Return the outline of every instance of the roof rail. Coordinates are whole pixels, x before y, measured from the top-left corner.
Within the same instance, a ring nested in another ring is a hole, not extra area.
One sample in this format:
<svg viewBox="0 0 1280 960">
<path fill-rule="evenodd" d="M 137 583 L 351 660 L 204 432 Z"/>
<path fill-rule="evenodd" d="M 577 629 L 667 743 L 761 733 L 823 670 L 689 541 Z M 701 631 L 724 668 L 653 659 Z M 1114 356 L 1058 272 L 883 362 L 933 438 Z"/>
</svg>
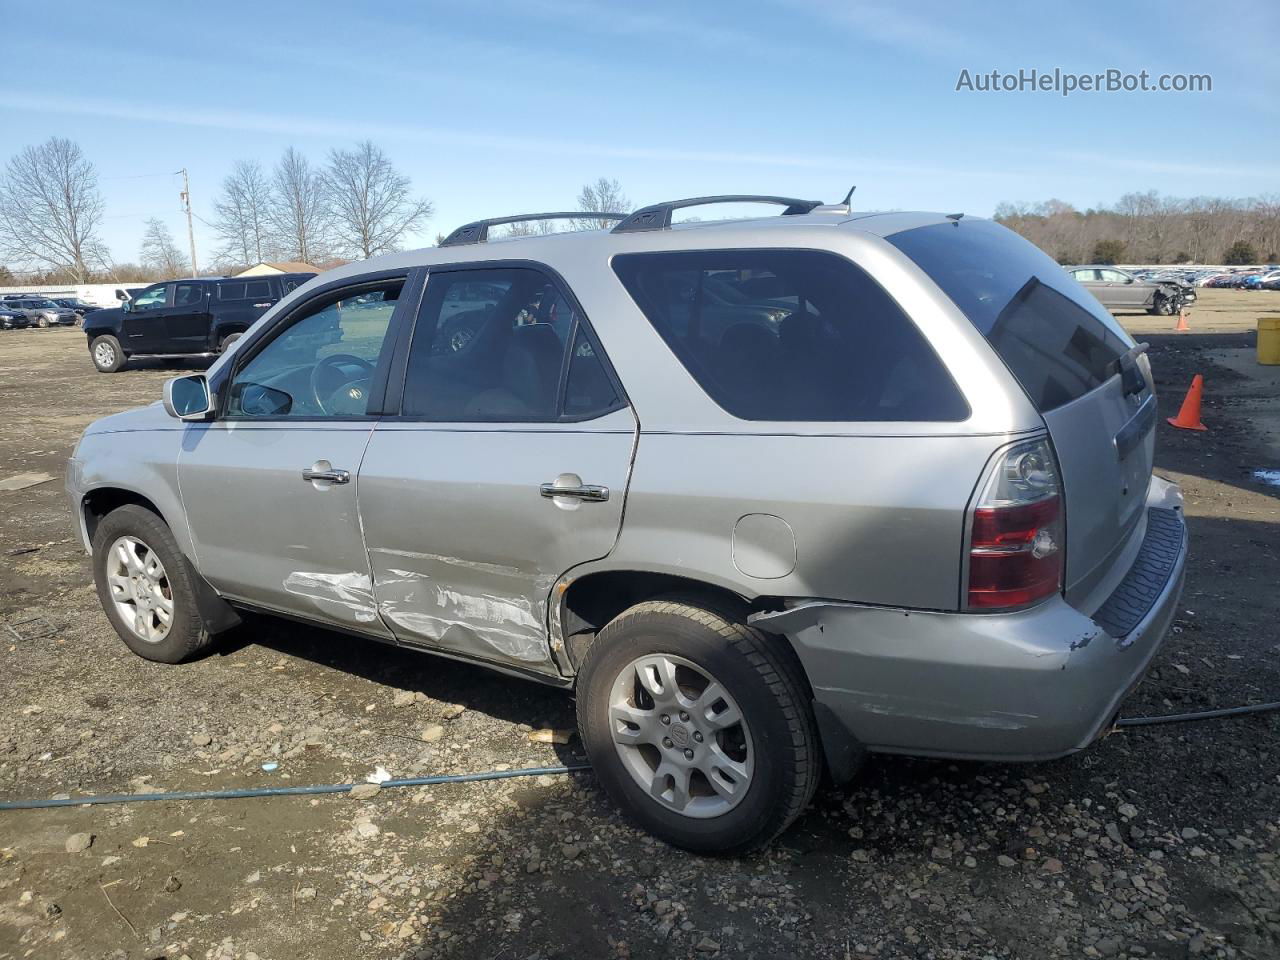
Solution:
<svg viewBox="0 0 1280 960">
<path fill-rule="evenodd" d="M 488 242 L 488 230 L 492 226 L 534 221 L 558 219 L 593 220 L 625 220 L 629 214 L 586 211 L 554 212 L 527 214 L 485 219 L 466 224 L 456 229 L 439 245 L 448 246 Z"/>
<path fill-rule="evenodd" d="M 758 195 L 718 195 L 677 200 L 647 206 L 635 211 L 612 229 L 613 233 L 653 231 L 669 229 L 672 224 L 672 214 L 675 210 L 697 206 L 725 203 L 754 202 L 786 206 L 782 216 L 808 214 L 822 202 L 785 197 Z"/>
</svg>

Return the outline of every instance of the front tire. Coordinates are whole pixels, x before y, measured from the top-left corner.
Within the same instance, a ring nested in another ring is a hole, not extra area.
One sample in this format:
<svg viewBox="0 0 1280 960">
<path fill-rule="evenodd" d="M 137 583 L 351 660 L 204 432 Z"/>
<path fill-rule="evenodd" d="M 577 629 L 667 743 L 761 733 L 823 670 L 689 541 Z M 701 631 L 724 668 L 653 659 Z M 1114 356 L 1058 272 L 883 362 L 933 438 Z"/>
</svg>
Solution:
<svg viewBox="0 0 1280 960">
<path fill-rule="evenodd" d="M 1154 315 L 1165 316 L 1171 315 L 1176 312 L 1174 297 L 1160 294 L 1156 294 L 1153 307 L 1150 312 Z"/>
<path fill-rule="evenodd" d="M 91 342 L 89 348 L 92 360 L 97 370 L 102 373 L 111 373 L 116 372 L 122 368 L 126 360 L 119 342 L 113 335 L 104 335 L 94 338 Z"/>
<path fill-rule="evenodd" d="M 177 663 L 190 658 L 209 643 L 212 637 L 198 611 L 192 570 L 166 523 L 154 513 L 140 506 L 129 504 L 114 510 L 100 521 L 93 537 L 93 564 L 98 596 L 109 621 L 126 645 L 141 657 L 158 662 Z"/>
<path fill-rule="evenodd" d="M 660 600 L 634 605 L 603 628 L 590 648 L 577 679 L 579 732 L 597 776 L 609 795 L 649 832 L 673 845 L 699 853 L 737 854 L 765 845 L 792 823 L 813 796 L 821 771 L 819 739 L 802 670 L 790 649 L 722 613 L 683 602 Z"/>
</svg>

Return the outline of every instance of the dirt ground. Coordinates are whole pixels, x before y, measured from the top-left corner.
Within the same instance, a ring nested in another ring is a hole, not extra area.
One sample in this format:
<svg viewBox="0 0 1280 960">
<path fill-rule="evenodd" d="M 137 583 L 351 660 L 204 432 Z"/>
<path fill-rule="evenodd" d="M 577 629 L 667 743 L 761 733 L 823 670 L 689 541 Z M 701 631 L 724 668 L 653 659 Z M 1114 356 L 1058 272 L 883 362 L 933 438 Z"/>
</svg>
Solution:
<svg viewBox="0 0 1280 960">
<path fill-rule="evenodd" d="M 809 812 L 767 852 L 747 859 L 704 860 L 659 845 L 621 819 L 587 774 L 383 791 L 369 800 L 338 796 L 167 802 L 0 813 L 0 958 L 489 958 L 730 957 L 1280 957 L 1280 715 L 1117 732 L 1081 756 L 1034 767 L 874 758 L 853 785 L 822 788 Z M 361 781 L 379 765 L 397 777 L 575 762 L 577 745 L 530 742 L 530 730 L 571 730 L 573 705 L 568 695 L 459 664 L 272 620 L 247 621 L 200 661 L 174 668 L 131 656 L 101 614 L 61 489 L 64 462 L 82 428 L 96 417 L 156 399 L 172 364 L 97 375 L 77 329 L 0 332 L 0 483 L 18 473 L 51 473 L 55 480 L 0 494 L 0 799 Z M 1181 611 L 1162 653 L 1123 713 L 1142 716 L 1280 699 L 1280 491 L 1253 474 L 1280 467 L 1272 426 L 1280 409 L 1280 380 L 1251 361 L 1257 315 L 1280 312 L 1280 294 L 1206 290 L 1191 316 L 1192 333 L 1172 334 L 1173 318 L 1122 317 L 1150 345 L 1163 416 L 1174 415 L 1194 372 L 1205 374 L 1205 434 L 1159 427 L 1157 470 L 1183 484 L 1194 547 Z"/>
</svg>

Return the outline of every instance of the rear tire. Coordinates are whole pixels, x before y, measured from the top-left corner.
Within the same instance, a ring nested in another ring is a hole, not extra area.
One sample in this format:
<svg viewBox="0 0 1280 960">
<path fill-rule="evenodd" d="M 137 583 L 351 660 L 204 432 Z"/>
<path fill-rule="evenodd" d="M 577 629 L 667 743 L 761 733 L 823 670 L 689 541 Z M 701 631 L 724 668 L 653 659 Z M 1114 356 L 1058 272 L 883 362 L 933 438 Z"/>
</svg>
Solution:
<svg viewBox="0 0 1280 960">
<path fill-rule="evenodd" d="M 231 333 L 222 338 L 219 342 L 218 350 L 219 354 L 225 353 L 228 348 L 244 334 L 241 333 Z"/>
<path fill-rule="evenodd" d="M 109 621 L 126 645 L 142 658 L 165 663 L 177 663 L 190 658 L 210 643 L 211 635 L 198 611 L 192 568 L 165 522 L 150 510 L 130 503 L 111 512 L 99 522 L 93 540 L 93 564 L 98 596 Z"/>
<path fill-rule="evenodd" d="M 119 342 L 113 335 L 103 335 L 93 339 L 90 344 L 90 354 L 95 366 L 99 372 L 106 373 L 118 372 L 125 364 L 126 360 Z"/>
<path fill-rule="evenodd" d="M 821 774 L 820 745 L 803 671 L 790 649 L 721 613 L 685 602 L 658 600 L 634 605 L 603 628 L 589 649 L 577 679 L 578 730 L 598 778 L 610 796 L 644 828 L 666 842 L 701 854 L 737 854 L 765 845 L 788 827 L 811 800 Z"/>
</svg>

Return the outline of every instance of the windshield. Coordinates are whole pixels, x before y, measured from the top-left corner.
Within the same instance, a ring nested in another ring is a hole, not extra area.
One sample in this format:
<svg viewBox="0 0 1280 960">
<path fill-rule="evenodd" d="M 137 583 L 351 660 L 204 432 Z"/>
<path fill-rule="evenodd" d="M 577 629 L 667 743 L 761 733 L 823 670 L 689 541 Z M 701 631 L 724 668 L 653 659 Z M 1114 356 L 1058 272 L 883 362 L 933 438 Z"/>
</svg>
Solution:
<svg viewBox="0 0 1280 960">
<path fill-rule="evenodd" d="M 988 340 L 1042 414 L 1094 390 L 1113 375 L 1116 362 L 1134 343 L 1101 304 L 1053 260 L 1014 232 L 991 221 L 964 221 L 913 228 L 886 238 L 925 271 Z"/>
</svg>

